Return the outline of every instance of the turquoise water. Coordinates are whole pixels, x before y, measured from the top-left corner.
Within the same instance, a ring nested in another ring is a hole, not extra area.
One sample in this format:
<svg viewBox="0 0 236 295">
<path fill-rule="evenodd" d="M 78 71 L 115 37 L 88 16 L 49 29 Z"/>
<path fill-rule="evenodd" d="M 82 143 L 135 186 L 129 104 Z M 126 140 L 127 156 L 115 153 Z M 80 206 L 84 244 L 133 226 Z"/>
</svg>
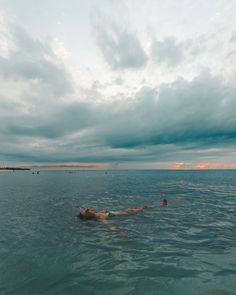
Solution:
<svg viewBox="0 0 236 295">
<path fill-rule="evenodd" d="M 236 294 L 236 171 L 107 171 L 83 171 L 71 173 L 63 171 L 60 172 L 42 172 L 38 175 L 33 175 L 29 172 L 0 172 L 0 295 L 27 295 L 114 294 L 154 294 L 173 295 L 206 294 L 217 295 Z M 123 209 L 140 205 L 157 203 L 164 197 L 169 200 L 169 206 L 146 210 L 135 215 L 114 217 L 108 219 L 112 224 L 127 233 L 127 237 L 110 231 L 105 225 L 95 220 L 84 221 L 76 218 L 79 206 L 92 206 L 98 209 Z"/>
</svg>

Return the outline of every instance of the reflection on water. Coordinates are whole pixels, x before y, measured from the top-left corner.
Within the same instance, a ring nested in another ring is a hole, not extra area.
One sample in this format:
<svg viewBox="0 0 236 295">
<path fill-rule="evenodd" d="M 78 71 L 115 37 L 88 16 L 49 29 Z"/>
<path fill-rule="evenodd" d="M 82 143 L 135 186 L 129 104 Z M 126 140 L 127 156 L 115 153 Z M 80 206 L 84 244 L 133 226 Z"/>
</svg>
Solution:
<svg viewBox="0 0 236 295">
<path fill-rule="evenodd" d="M 182 294 L 235 294 L 236 286 L 236 171 L 110 171 L 106 174 L 102 171 L 82 171 L 77 173 L 59 172 L 43 172 L 36 176 L 27 172 L 7 173 L 0 173 L 0 294 L 51 294 Z M 157 204 L 163 197 L 169 200 L 169 207 L 158 207 L 128 216 L 111 217 L 110 222 L 128 234 L 127 238 L 111 231 L 105 225 L 95 220 L 80 220 L 75 218 L 80 206 L 90 206 L 99 209 L 123 209 L 144 204 Z"/>
</svg>

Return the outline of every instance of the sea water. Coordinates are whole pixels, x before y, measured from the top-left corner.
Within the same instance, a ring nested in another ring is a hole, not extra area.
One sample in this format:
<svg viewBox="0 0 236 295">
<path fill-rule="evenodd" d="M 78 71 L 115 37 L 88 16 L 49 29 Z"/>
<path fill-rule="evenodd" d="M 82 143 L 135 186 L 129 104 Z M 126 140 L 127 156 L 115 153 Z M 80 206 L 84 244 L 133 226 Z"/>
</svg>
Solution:
<svg viewBox="0 0 236 295">
<path fill-rule="evenodd" d="M 73 172 L 65 171 L 53 172 L 43 171 L 38 175 L 27 172 L 0 172 L 0 295 L 25 295 L 118 294 L 139 294 L 182 295 L 199 294 L 220 295 L 236 294 L 236 171 L 83 171 Z M 168 199 L 169 205 L 165 207 L 158 206 L 139 213 L 125 216 L 110 217 L 109 221 L 114 227 L 119 228 L 120 232 L 113 232 L 104 224 L 96 220 L 81 220 L 76 217 L 80 207 L 94 207 L 98 209 L 118 210 L 148 204 L 158 204 L 164 198 Z"/>
</svg>

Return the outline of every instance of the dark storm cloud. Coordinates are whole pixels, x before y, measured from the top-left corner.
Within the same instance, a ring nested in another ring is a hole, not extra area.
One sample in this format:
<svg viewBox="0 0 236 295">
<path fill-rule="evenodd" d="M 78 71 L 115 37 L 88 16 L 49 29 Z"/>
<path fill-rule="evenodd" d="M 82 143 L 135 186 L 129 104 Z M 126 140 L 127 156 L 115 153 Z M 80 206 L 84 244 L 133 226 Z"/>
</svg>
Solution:
<svg viewBox="0 0 236 295">
<path fill-rule="evenodd" d="M 71 133 L 76 132 L 94 126 L 95 122 L 94 121 L 96 116 L 95 112 L 93 115 L 93 108 L 87 104 L 83 103 L 75 103 L 70 105 L 61 103 L 59 108 L 57 105 L 57 109 L 51 109 L 47 111 L 43 114 L 34 114 L 11 116 L 5 117 L 3 122 L 0 128 L 1 132 L 6 135 L 9 134 L 21 137 L 23 137 L 53 139 L 59 138 Z"/>
<path fill-rule="evenodd" d="M 113 147 L 124 148 L 133 148 L 140 145 L 144 146 L 175 143 L 199 142 L 207 144 L 236 139 L 236 121 L 235 117 L 236 101 L 236 89 L 234 85 L 225 84 L 220 78 L 213 77 L 208 73 L 202 73 L 201 75 L 190 82 L 180 79 L 170 84 L 162 85 L 157 96 L 155 89 L 151 90 L 143 89 L 136 95 L 140 98 L 132 104 L 126 104 L 125 106 L 115 108 L 112 114 L 113 119 L 108 126 L 106 126 L 102 132 L 108 144 Z"/>
<path fill-rule="evenodd" d="M 112 69 L 125 69 L 140 68 L 146 65 L 147 61 L 147 57 L 145 52 L 136 34 L 126 27 L 118 24 L 100 15 L 97 16 L 93 26 L 96 38 L 96 42 L 104 57 L 106 61 Z"/>
<path fill-rule="evenodd" d="M 203 157 L 204 152 L 198 154 L 194 151 L 204 150 L 210 147 L 232 147 L 236 141 L 236 121 L 235 117 L 236 101 L 236 89 L 234 85 L 226 84 L 220 79 L 212 76 L 205 72 L 190 82 L 182 79 L 177 80 L 173 83 L 163 85 L 159 90 L 148 87 L 143 87 L 137 92 L 134 100 L 123 102 L 113 102 L 106 104 L 91 105 L 90 102 L 73 104 L 66 107 L 62 104 L 59 112 L 51 110 L 44 118 L 31 117 L 27 118 L 27 124 L 18 120 L 19 124 L 12 127 L 5 132 L 22 138 L 23 143 L 19 143 L 11 150 L 5 144 L 5 154 L 2 148 L 2 155 L 11 157 L 17 154 L 19 159 L 26 159 L 34 161 L 75 161 L 149 161 L 155 159 L 164 160 L 187 159 Z M 31 139 L 41 139 L 50 140 L 44 148 L 27 146 Z M 72 138 L 76 132 L 83 132 L 81 136 Z"/>
</svg>

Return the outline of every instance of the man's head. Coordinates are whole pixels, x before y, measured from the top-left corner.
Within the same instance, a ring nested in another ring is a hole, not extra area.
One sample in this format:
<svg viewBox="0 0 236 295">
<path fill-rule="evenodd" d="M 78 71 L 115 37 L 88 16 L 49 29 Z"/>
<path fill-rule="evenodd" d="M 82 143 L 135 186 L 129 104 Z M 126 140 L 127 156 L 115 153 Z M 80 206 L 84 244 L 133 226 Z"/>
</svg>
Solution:
<svg viewBox="0 0 236 295">
<path fill-rule="evenodd" d="M 168 204 L 167 200 L 165 199 L 162 200 L 162 205 L 165 206 L 169 205 Z"/>
<path fill-rule="evenodd" d="M 96 209 L 92 208 L 86 208 L 88 209 L 81 210 L 79 216 L 81 218 L 89 219 L 94 218 L 96 217 L 96 213 L 97 213 Z"/>
</svg>

